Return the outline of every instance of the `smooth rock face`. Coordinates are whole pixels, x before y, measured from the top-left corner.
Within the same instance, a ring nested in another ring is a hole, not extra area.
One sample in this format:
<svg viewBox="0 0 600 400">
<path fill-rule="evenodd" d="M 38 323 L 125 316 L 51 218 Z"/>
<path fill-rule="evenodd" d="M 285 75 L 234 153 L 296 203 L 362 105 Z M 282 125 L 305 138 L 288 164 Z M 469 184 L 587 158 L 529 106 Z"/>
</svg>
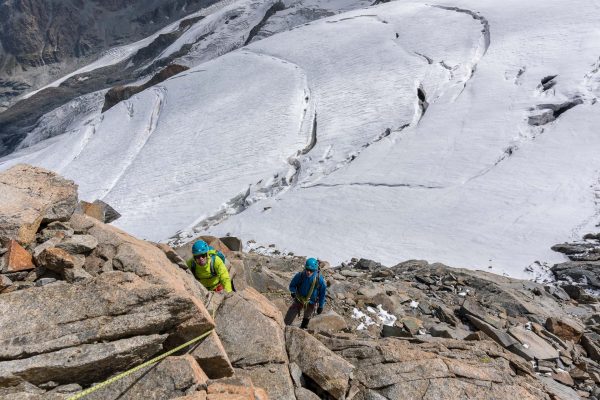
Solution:
<svg viewBox="0 0 600 400">
<path fill-rule="evenodd" d="M 349 382 L 353 375 L 354 366 L 342 358 L 331 351 L 311 335 L 298 328 L 292 327 L 286 327 L 286 341 L 290 362 L 296 363 L 301 369 L 304 374 L 308 376 L 320 386 L 323 390 L 327 392 L 336 399 L 344 399 L 349 386 Z"/>
<path fill-rule="evenodd" d="M 15 240 L 22 244 L 27 244 L 32 242 L 39 227 L 42 222 L 65 221 L 70 217 L 77 203 L 77 187 L 72 181 L 66 180 L 47 170 L 22 164 L 20 164 L 0 173 L 0 241 Z"/>
<path fill-rule="evenodd" d="M 285 341 L 283 331 L 283 323 L 281 313 L 265 298 L 253 289 L 249 288 L 241 292 L 234 292 L 227 295 L 218 310 L 215 319 L 217 332 L 234 367 L 245 367 L 269 363 L 286 363 L 288 359 L 285 347 Z"/>
<path fill-rule="evenodd" d="M 147 367 L 108 386 L 85 397 L 86 400 L 128 400 L 151 399 L 169 399 L 185 395 L 199 385 L 204 385 L 208 382 L 208 378 L 190 354 L 183 356 L 170 356 L 153 366 Z"/>
</svg>

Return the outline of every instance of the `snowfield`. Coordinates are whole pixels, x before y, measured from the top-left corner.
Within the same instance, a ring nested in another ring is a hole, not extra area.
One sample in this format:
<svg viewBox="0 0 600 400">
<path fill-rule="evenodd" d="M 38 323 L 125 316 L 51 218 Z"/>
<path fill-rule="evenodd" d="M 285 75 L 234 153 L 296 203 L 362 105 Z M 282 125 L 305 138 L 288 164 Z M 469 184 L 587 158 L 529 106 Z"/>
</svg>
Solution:
<svg viewBox="0 0 600 400">
<path fill-rule="evenodd" d="M 256 23 L 274 1 L 231 1 L 193 26 L 166 54 L 213 31 L 183 59 L 192 68 L 100 114 L 102 92 L 89 95 L 47 115 L 31 138 L 43 138 L 53 128 L 67 133 L 37 143 L 0 160 L 2 170 L 22 161 L 53 169 L 79 183 L 81 199 L 104 199 L 124 216 L 114 224 L 138 236 L 152 240 L 187 239 L 200 233 L 235 235 L 299 254 L 316 256 L 335 264 L 354 256 L 371 258 L 388 265 L 413 258 L 525 277 L 524 269 L 534 262 L 561 262 L 562 256 L 549 250 L 553 244 L 578 238 L 600 224 L 600 103 L 600 1 L 470 1 L 393 2 L 362 8 L 366 2 L 335 0 L 312 12 L 327 15 L 344 11 L 303 25 L 302 2 L 285 2 L 292 6 L 271 16 L 251 44 L 220 56 L 249 34 L 244 18 Z"/>
</svg>

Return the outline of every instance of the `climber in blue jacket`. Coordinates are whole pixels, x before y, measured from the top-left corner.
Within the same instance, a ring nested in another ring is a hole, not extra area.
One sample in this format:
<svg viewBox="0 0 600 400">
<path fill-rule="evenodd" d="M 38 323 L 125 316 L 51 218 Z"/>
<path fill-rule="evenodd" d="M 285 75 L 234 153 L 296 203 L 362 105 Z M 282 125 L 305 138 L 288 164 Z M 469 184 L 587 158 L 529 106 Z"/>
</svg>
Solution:
<svg viewBox="0 0 600 400">
<path fill-rule="evenodd" d="M 293 302 L 286 314 L 284 320 L 286 325 L 291 325 L 297 316 L 303 311 L 303 319 L 300 327 L 303 329 L 307 328 L 309 321 L 313 314 L 318 301 L 317 314 L 322 313 L 326 298 L 326 283 L 319 270 L 319 261 L 314 258 L 307 258 L 304 271 L 296 273 L 290 283 L 289 288 Z"/>
</svg>

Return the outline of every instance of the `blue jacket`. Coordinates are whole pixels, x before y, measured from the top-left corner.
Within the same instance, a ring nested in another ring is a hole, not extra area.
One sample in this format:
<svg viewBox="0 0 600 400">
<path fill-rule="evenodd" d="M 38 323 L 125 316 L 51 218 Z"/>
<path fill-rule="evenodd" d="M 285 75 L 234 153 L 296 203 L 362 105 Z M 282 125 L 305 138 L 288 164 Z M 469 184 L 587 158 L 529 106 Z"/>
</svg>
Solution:
<svg viewBox="0 0 600 400">
<path fill-rule="evenodd" d="M 298 272 L 293 278 L 289 286 L 289 289 L 292 294 L 298 294 L 301 296 L 307 296 L 313 281 L 318 275 L 319 281 L 315 285 L 313 292 L 309 301 L 310 304 L 316 304 L 318 299 L 319 308 L 323 308 L 326 300 L 326 283 L 323 277 L 320 273 L 314 273 L 310 278 L 306 276 L 305 271 L 301 272 Z"/>
</svg>

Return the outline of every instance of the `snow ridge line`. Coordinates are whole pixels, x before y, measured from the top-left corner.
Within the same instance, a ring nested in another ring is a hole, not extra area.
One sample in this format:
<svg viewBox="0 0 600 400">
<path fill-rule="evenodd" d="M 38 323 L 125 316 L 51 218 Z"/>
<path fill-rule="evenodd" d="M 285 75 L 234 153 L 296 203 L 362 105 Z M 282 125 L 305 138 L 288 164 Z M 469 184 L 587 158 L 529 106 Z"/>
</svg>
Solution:
<svg viewBox="0 0 600 400">
<path fill-rule="evenodd" d="M 137 143 L 133 142 L 133 147 L 129 149 L 128 153 L 125 157 L 123 166 L 120 172 L 98 198 L 102 200 L 110 193 L 123 177 L 135 160 L 138 155 L 144 147 L 157 127 L 160 115 L 165 101 L 166 93 L 166 88 L 163 86 L 157 86 L 153 88 L 155 99 L 154 107 L 145 130 L 137 137 Z"/>
</svg>

